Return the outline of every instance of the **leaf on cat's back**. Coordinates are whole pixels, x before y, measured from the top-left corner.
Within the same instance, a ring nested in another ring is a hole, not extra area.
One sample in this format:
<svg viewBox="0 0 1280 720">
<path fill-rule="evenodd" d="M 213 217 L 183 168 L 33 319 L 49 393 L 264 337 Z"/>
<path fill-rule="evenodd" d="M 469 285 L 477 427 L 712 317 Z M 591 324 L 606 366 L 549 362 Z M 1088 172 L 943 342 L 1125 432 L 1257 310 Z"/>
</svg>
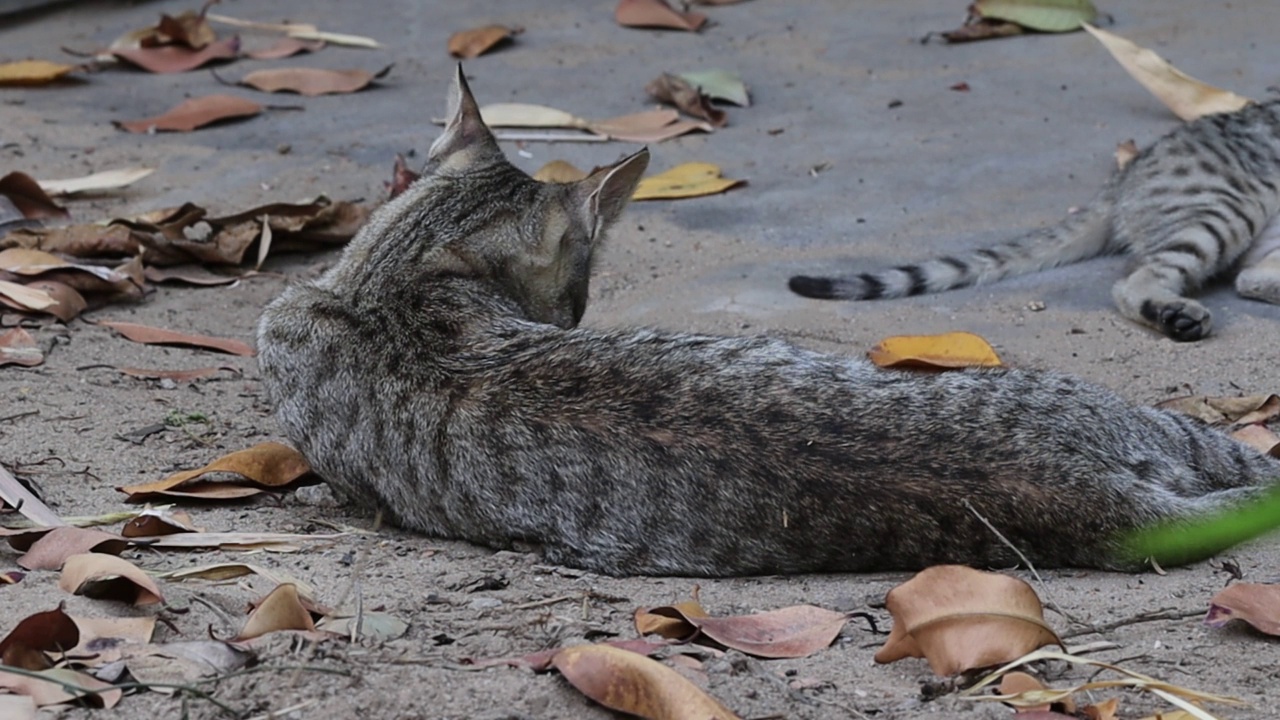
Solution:
<svg viewBox="0 0 1280 720">
<path fill-rule="evenodd" d="M 1206 114 L 1235 112 L 1253 101 L 1229 91 L 1206 84 L 1181 72 L 1153 51 L 1122 37 L 1086 23 L 1083 27 L 1103 45 L 1129 74 L 1179 117 L 1184 120 L 1192 120 Z"/>
<path fill-rule="evenodd" d="M 681 12 L 673 8 L 664 0 L 620 0 L 614 12 L 617 24 L 627 27 L 675 29 L 696 32 L 705 24 L 707 17 L 700 13 L 691 11 Z"/>
<path fill-rule="evenodd" d="M 389 65 L 374 73 L 360 69 L 346 70 L 333 70 L 314 68 L 278 68 L 254 71 L 247 74 L 240 80 L 240 84 L 265 92 L 289 92 L 307 96 L 317 96 L 329 94 L 348 94 L 362 90 L 370 86 L 374 80 L 384 78 L 390 71 L 393 65 Z"/>
<path fill-rule="evenodd" d="M 136 120 L 112 121 L 120 128 L 132 133 L 146 133 L 161 131 L 189 132 L 216 122 L 255 116 L 262 111 L 262 106 L 247 99 L 226 95 L 211 95 L 186 100 L 160 115 Z"/>
<path fill-rule="evenodd" d="M 662 173 L 644 178 L 640 181 L 633 196 L 634 200 L 675 199 L 697 197 L 721 193 L 737 186 L 746 184 L 745 180 L 729 179 L 722 177 L 722 169 L 713 164 L 699 162 L 683 163 Z"/>
<path fill-rule="evenodd" d="M 1008 662 L 1047 644 L 1063 644 L 1044 620 L 1042 604 L 1032 588 L 1021 579 L 960 566 L 932 566 L 888 592 L 885 605 L 894 619 L 891 634 L 873 658 L 878 663 L 890 663 L 906 657 L 923 657 L 938 676 L 951 676 L 967 670 Z"/>
<path fill-rule="evenodd" d="M 639 717 L 666 720 L 737 720 L 738 716 L 672 669 L 640 654 L 604 644 L 576 646 L 562 650 L 554 656 L 553 665 L 570 683 L 586 696 L 608 708 Z"/>
<path fill-rule="evenodd" d="M 1244 621 L 1259 631 L 1274 636 L 1280 636 L 1280 584 L 1235 583 L 1218 592 L 1210 601 L 1210 608 L 1204 620 L 1205 624 L 1219 629 L 1234 620 Z"/>
<path fill-rule="evenodd" d="M 1042 32 L 1067 32 L 1080 29 L 1081 24 L 1095 21 L 1097 12 L 1092 0 L 976 0 L 971 7 L 971 12 L 977 17 L 1012 22 L 1026 28 Z"/>
<path fill-rule="evenodd" d="M 998 367 L 1003 364 L 994 349 L 980 336 L 965 332 L 952 332 L 938 335 L 908 336 L 895 336 L 887 338 L 868 351 L 868 358 L 877 366 L 886 368 L 901 367 L 935 369 L 952 369 L 970 367 Z"/>
<path fill-rule="evenodd" d="M 515 36 L 523 32 L 523 27 L 510 27 L 494 24 L 456 32 L 448 40 L 448 51 L 452 56 L 464 59 L 471 59 L 479 56 L 506 42 L 513 40 Z"/>
</svg>

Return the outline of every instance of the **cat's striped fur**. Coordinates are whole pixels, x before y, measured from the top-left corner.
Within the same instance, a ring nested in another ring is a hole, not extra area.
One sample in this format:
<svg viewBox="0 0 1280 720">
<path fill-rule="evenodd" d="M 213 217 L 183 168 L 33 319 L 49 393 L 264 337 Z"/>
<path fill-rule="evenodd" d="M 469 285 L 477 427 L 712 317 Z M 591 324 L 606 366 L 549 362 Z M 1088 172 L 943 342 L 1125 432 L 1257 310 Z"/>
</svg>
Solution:
<svg viewBox="0 0 1280 720">
<path fill-rule="evenodd" d="M 548 561 L 611 574 L 734 575 L 917 568 L 946 562 L 1004 566 L 1019 560 L 981 517 L 1040 566 L 1134 567 L 1114 546 L 1117 533 L 1147 523 L 1228 507 L 1280 479 L 1280 463 L 1184 416 L 1130 404 L 1109 391 L 1057 373 L 996 369 L 933 374 L 883 370 L 860 358 L 816 353 L 776 339 L 582 327 L 592 258 L 631 197 L 649 158 L 643 150 L 574 184 L 540 184 L 506 161 L 459 74 L 446 131 L 432 147 L 422 179 L 375 212 L 332 269 L 315 282 L 294 284 L 266 308 L 259 325 L 258 346 L 263 383 L 284 431 L 338 496 L 408 529 L 493 546 L 540 545 Z"/>
<path fill-rule="evenodd" d="M 1188 296 L 1209 280 L 1236 269 L 1236 290 L 1243 296 L 1280 304 L 1280 237 L 1268 225 L 1280 209 L 1280 100 L 1246 106 L 1237 112 L 1203 116 L 1165 135 L 1116 172 L 1088 206 L 1067 216 L 1061 223 L 1025 234 L 995 246 L 883 270 L 840 277 L 792 276 L 789 288 L 803 296 L 830 299 L 869 299 L 901 297 L 943 291 L 1076 262 L 1102 254 L 1128 254 L 1132 260 L 1125 277 L 1115 284 L 1112 295 L 1122 315 L 1157 328 L 1175 340 L 1196 341 L 1210 334 L 1210 312 Z"/>
</svg>

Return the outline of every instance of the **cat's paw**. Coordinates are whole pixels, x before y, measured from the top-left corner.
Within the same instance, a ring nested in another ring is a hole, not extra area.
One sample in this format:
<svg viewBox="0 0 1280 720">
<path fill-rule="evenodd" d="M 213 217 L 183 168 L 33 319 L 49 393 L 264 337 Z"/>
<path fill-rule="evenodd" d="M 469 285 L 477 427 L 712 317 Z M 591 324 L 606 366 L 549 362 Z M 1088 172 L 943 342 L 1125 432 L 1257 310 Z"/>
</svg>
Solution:
<svg viewBox="0 0 1280 720">
<path fill-rule="evenodd" d="M 1166 335 L 1176 341 L 1188 342 L 1201 340 L 1209 335 L 1211 330 L 1211 314 L 1206 308 L 1193 300 L 1183 300 L 1159 304 L 1152 301 L 1145 302 L 1141 309 L 1143 317 L 1147 319 Z"/>
<path fill-rule="evenodd" d="M 1280 304 L 1280 262 L 1270 265 L 1243 269 L 1237 276 L 1235 286 L 1238 294 L 1243 297 L 1273 304 Z"/>
</svg>

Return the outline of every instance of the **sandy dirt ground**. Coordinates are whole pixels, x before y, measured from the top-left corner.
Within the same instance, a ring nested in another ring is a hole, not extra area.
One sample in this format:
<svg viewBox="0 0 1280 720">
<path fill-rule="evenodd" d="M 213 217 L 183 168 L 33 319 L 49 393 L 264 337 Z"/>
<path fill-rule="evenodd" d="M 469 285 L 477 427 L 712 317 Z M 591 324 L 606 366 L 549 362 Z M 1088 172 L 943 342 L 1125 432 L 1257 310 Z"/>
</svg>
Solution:
<svg viewBox="0 0 1280 720">
<path fill-rule="evenodd" d="M 0 92 L 0 170 L 57 178 L 139 163 L 159 171 L 127 190 L 69 203 L 76 220 L 89 221 L 194 201 L 223 213 L 271 200 L 381 198 L 395 153 L 426 151 L 452 68 L 445 41 L 453 31 L 494 21 L 526 28 L 515 45 L 465 66 L 479 100 L 544 103 L 590 117 L 611 117 L 650 106 L 642 87 L 661 71 L 721 67 L 737 70 L 752 88 L 754 106 L 730 111 L 727 129 L 655 145 L 652 170 L 702 159 L 751 184 L 719 197 L 633 205 L 601 261 L 586 324 L 778 335 L 826 351 L 860 354 L 885 335 L 967 330 L 987 336 L 1011 365 L 1068 370 L 1147 404 L 1181 393 L 1252 394 L 1277 391 L 1278 308 L 1240 300 L 1225 287 L 1207 292 L 1217 334 L 1199 345 L 1176 344 L 1117 317 L 1108 292 L 1124 261 L 1109 258 L 986 287 L 909 300 L 859 304 L 805 301 L 785 289 L 791 273 L 867 267 L 990 242 L 1007 233 L 1054 221 L 1070 206 L 1086 202 L 1111 169 L 1117 141 L 1150 142 L 1177 122 L 1086 35 L 1034 36 L 952 47 L 917 40 L 962 20 L 965 1 L 916 0 L 882 3 L 752 1 L 708 11 L 714 22 L 699 35 L 618 28 L 607 0 L 353 3 L 227 0 L 216 11 L 263 21 L 298 20 L 379 38 L 384 50 L 331 49 L 275 64 L 394 70 L 380 86 L 355 96 L 264 98 L 268 103 L 305 106 L 190 134 L 126 135 L 109 121 L 155 114 L 188 95 L 223 92 L 252 98 L 252 90 L 223 87 L 204 70 L 176 76 L 107 71 L 76 85 Z M 275 718 L 609 718 L 558 676 L 508 668 L 468 671 L 459 662 L 630 634 L 633 609 L 683 600 L 698 585 L 704 606 L 721 615 L 804 604 L 871 613 L 887 629 L 883 597 L 905 574 L 724 579 L 608 578 L 543 564 L 536 555 L 491 550 L 384 529 L 296 553 L 126 552 L 151 571 L 244 558 L 311 583 L 325 603 L 360 601 L 411 623 L 405 637 L 384 643 L 275 643 L 262 652 L 264 670 L 205 687 L 247 718 L 302 705 Z M 52 350 L 40 368 L 0 368 L 0 462 L 36 485 L 55 511 L 71 517 L 126 509 L 117 486 L 158 479 L 277 435 L 254 360 L 133 344 L 80 320 L 34 331 Z M 1221 709 L 1222 718 L 1272 718 L 1280 671 L 1280 644 L 1243 628 L 1208 629 L 1199 616 L 1227 578 L 1212 561 L 1157 575 L 1045 570 L 1043 594 L 1069 615 L 1105 630 L 1094 633 L 1051 613 L 1048 620 L 1076 642 L 1109 641 L 1116 647 L 1097 656 L 1173 682 L 1242 698 L 1248 706 Z M 1005 707 L 921 695 L 934 678 L 923 660 L 876 666 L 871 657 L 883 638 L 854 620 L 831 648 L 803 660 L 758 660 L 736 653 L 706 660 L 707 689 L 745 718 L 996 718 L 1011 714 Z M 1164 54 L 1196 76 L 1259 98 L 1278 80 L 1280 4 L 1132 0 L 1108 5 L 1117 31 Z M 55 572 L 38 572 L 0 591 L 0 629 L 61 602 L 80 615 L 162 614 L 157 640 L 234 634 L 247 602 L 269 589 L 263 581 L 165 583 L 167 610 L 140 610 L 59 592 Z M 259 310 L 287 284 L 315 276 L 335 258 L 318 254 L 270 259 L 265 275 L 220 288 L 160 287 L 143 301 L 96 310 L 91 320 L 127 320 L 251 341 Z M 0 60 L 60 56 L 59 47 L 94 48 L 191 2 L 77 3 L 0 22 Z M 212 530 L 327 532 L 333 523 L 369 529 L 372 519 L 284 497 L 190 507 L 198 523 Z M 54 708 L 47 715 L 78 718 L 219 717 L 208 701 L 150 692 L 127 696 L 114 711 Z M 510 156 L 527 171 L 559 157 L 589 168 L 633 149 L 623 144 L 504 144 Z M 1250 582 L 1280 581 L 1280 541 L 1271 538 L 1228 552 Z M 231 364 L 238 372 L 194 383 L 169 384 L 123 377 L 110 367 L 189 368 Z M 195 412 L 208 422 L 166 429 L 134 443 L 122 435 Z M 1125 694 L 1121 716 L 1134 719 L 1164 707 L 1146 696 Z M 241 61 L 219 72 L 230 79 L 267 62 Z M 1088 672 L 1058 669 L 1062 683 L 1082 681 Z"/>
</svg>

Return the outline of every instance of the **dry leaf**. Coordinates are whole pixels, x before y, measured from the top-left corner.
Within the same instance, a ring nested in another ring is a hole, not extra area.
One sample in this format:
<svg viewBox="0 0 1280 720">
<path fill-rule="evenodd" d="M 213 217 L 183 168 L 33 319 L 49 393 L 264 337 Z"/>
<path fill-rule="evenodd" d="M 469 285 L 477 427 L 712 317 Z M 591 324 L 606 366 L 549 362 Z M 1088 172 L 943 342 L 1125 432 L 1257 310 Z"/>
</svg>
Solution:
<svg viewBox="0 0 1280 720">
<path fill-rule="evenodd" d="M 589 122 L 564 111 L 546 106 L 523 103 L 494 103 L 480 108 L 481 118 L 485 125 L 491 128 L 506 127 L 537 128 L 575 128 L 584 129 L 588 127 Z"/>
<path fill-rule="evenodd" d="M 1280 436 L 1261 424 L 1246 425 L 1231 433 L 1232 437 L 1249 445 L 1265 455 L 1280 458 Z"/>
<path fill-rule="evenodd" d="M 949 676 L 968 670 L 1006 662 L 1048 644 L 1063 644 L 1044 621 L 1042 606 L 1033 589 L 1020 579 L 961 566 L 944 565 L 929 568 L 891 590 L 886 597 L 886 607 L 894 618 L 891 634 L 874 656 L 876 663 L 889 663 L 907 657 L 924 657 L 936 675 Z"/>
<path fill-rule="evenodd" d="M 708 17 L 698 12 L 680 12 L 674 9 L 664 0 L 620 0 L 615 10 L 615 19 L 618 24 L 626 27 L 663 28 L 692 31 L 697 32 L 705 23 Z"/>
<path fill-rule="evenodd" d="M 206 14 L 208 20 L 233 26 L 284 33 L 290 37 L 307 40 L 316 40 L 338 45 L 371 48 L 382 47 L 378 42 L 368 37 L 322 31 L 312 24 L 298 23 L 282 23 L 278 24 L 247 21 L 222 15 Z"/>
<path fill-rule="evenodd" d="M 0 250 L 12 247 L 25 247 L 73 256 L 101 258 L 106 257 L 129 257 L 138 255 L 140 244 L 131 237 L 128 227 L 90 224 L 53 228 L 22 228 L 0 237 Z"/>
<path fill-rule="evenodd" d="M 86 674 L 66 668 L 55 668 L 39 671 L 40 678 L 0 671 L 0 688 L 5 688 L 11 693 L 30 697 L 37 706 L 44 706 L 65 703 L 77 700 L 95 707 L 111 708 L 117 704 L 123 695 L 122 691 Z M 75 692 L 68 690 L 68 686 L 81 691 Z"/>
<path fill-rule="evenodd" d="M 886 338 L 868 352 L 868 358 L 876 365 L 882 367 L 907 367 L 943 369 L 973 367 L 998 367 L 1003 364 L 993 348 L 982 337 L 966 332 L 954 332 L 937 335 L 911 336 L 897 336 Z"/>
<path fill-rule="evenodd" d="M 221 365 L 223 366 L 198 368 L 186 370 L 160 370 L 125 367 L 115 368 L 120 372 L 131 377 L 143 379 L 153 379 L 170 380 L 177 383 L 187 383 L 215 376 L 220 372 L 224 371 L 239 375 L 239 369 L 229 365 Z"/>
<path fill-rule="evenodd" d="M 17 365 L 27 367 L 34 367 L 43 363 L 44 356 L 34 339 L 25 329 L 15 327 L 0 333 L 0 367 L 7 365 Z M 4 283 L 0 281 L 0 294 L 5 292 Z M 6 503 L 10 500 L 6 497 Z"/>
<path fill-rule="evenodd" d="M 114 121 L 117 126 L 131 133 L 147 133 L 155 131 L 169 131 L 188 132 L 215 122 L 254 116 L 261 112 L 262 106 L 246 99 L 227 95 L 210 95 L 187 100 L 158 116 L 129 121 Z"/>
<path fill-rule="evenodd" d="M 74 66 L 42 60 L 33 59 L 0 64 L 0 87 L 9 86 L 36 86 L 49 84 L 64 77 L 78 68 Z"/>
<path fill-rule="evenodd" d="M 645 91 L 659 101 L 674 105 L 686 114 L 706 120 L 716 127 L 722 127 L 727 124 L 727 114 L 711 105 L 710 98 L 700 92 L 698 88 L 679 76 L 668 73 L 664 73 L 646 85 Z"/>
<path fill-rule="evenodd" d="M 701 605 L 697 598 L 697 589 L 695 588 L 693 600 L 685 601 L 668 606 L 652 608 L 637 608 L 632 618 L 638 634 L 642 635 L 657 634 L 665 638 L 685 642 L 691 640 L 698 630 L 692 621 L 710 616 Z"/>
<path fill-rule="evenodd" d="M 656 633 L 666 638 L 698 641 L 702 635 L 723 646 L 763 658 L 790 658 L 805 657 L 829 646 L 847 622 L 845 614 L 809 605 L 794 606 L 756 614 L 726 617 L 711 617 L 695 600 L 670 606 L 637 611 L 634 619 L 639 634 Z"/>
<path fill-rule="evenodd" d="M 1114 152 L 1114 156 L 1117 164 L 1117 169 L 1121 170 L 1125 167 L 1138 155 L 1140 151 L 1133 139 L 1129 139 L 1121 143 L 1118 143 Z"/>
<path fill-rule="evenodd" d="M 25 173 L 15 171 L 0 177 L 0 196 L 7 199 L 25 219 L 40 220 L 48 218 L 65 218 L 69 216 L 68 212 L 53 201 L 40 186 L 38 182 Z"/>
<path fill-rule="evenodd" d="M 24 248 L 11 248 L 0 251 L 0 270 L 23 276 L 40 276 L 54 271 L 69 270 L 88 274 L 104 282 L 109 286 L 131 280 L 127 275 L 101 266 L 68 262 L 50 253 L 40 250 Z"/>
<path fill-rule="evenodd" d="M 1038 678 L 1023 672 L 1011 672 L 1004 675 L 998 689 L 999 695 L 1014 695 L 1030 691 L 1044 690 L 1048 688 Z M 1023 713 L 1035 713 L 1042 712 L 1054 714 L 1051 710 L 1053 703 L 1045 703 L 1041 705 L 1029 706 L 1020 706 L 1015 709 L 1019 712 L 1018 720 L 1025 720 L 1029 716 Z M 1060 703 L 1065 711 L 1069 713 L 1075 713 L 1075 703 L 1069 698 L 1065 698 Z M 1061 717 L 1073 717 L 1065 714 Z"/>
<path fill-rule="evenodd" d="M 247 619 L 234 641 L 243 641 L 259 637 L 268 633 L 286 630 L 297 630 L 312 631 L 316 629 L 310 613 L 303 605 L 296 587 L 287 583 L 278 586 L 261 601 Z"/>
<path fill-rule="evenodd" d="M 706 70 L 680 73 L 679 77 L 693 86 L 704 95 L 712 99 L 731 103 L 743 107 L 750 106 L 750 99 L 745 85 L 737 74 L 722 70 Z"/>
<path fill-rule="evenodd" d="M 147 47 L 117 48 L 110 50 L 110 54 L 150 72 L 160 74 L 180 73 L 196 69 L 214 60 L 228 60 L 236 58 L 239 53 L 240 43 L 238 36 L 232 36 L 208 45 L 199 50 L 177 45 L 168 45 Z"/>
<path fill-rule="evenodd" d="M 225 562 L 179 569 L 163 573 L 157 576 L 165 579 L 182 580 L 194 578 L 221 582 L 249 575 L 258 575 L 278 586 L 286 584 L 294 585 L 300 599 L 310 599 L 315 597 L 315 591 L 313 587 L 287 574 L 271 570 L 259 565 L 248 563 Z"/>
<path fill-rule="evenodd" d="M 1083 714 L 1090 720 L 1117 720 L 1117 715 L 1119 704 L 1118 698 L 1111 698 L 1103 702 L 1089 705 L 1083 708 Z"/>
<path fill-rule="evenodd" d="M 1156 407 L 1185 414 L 1211 425 L 1245 425 L 1264 422 L 1280 415 L 1280 394 L 1237 397 L 1189 396 L 1174 398 L 1157 403 Z"/>
<path fill-rule="evenodd" d="M 448 52 L 455 57 L 466 59 L 471 59 L 483 54 L 506 41 L 512 40 L 514 36 L 523 32 L 521 27 L 510 28 L 500 25 L 489 25 L 482 27 L 456 32 L 448 40 Z"/>
<path fill-rule="evenodd" d="M 266 442 L 221 457 L 201 468 L 179 472 L 157 482 L 116 488 L 129 495 L 128 502 L 137 502 L 148 499 L 154 495 L 168 495 L 194 497 L 205 497 L 216 496 L 205 492 L 197 492 L 188 486 L 207 474 L 215 472 L 237 474 L 260 487 L 247 487 L 243 485 L 231 485 L 236 489 L 249 490 L 248 495 L 260 493 L 262 487 L 277 488 L 284 487 L 310 473 L 310 467 L 304 458 L 294 449 L 279 443 Z M 220 483 L 202 483 L 206 485 L 214 485 Z"/>
<path fill-rule="evenodd" d="M 94 173 L 84 177 L 58 180 L 41 180 L 37 182 L 45 192 L 58 196 L 86 192 L 97 192 L 127 186 L 153 173 L 155 168 L 135 167 Z"/>
<path fill-rule="evenodd" d="M 0 663 L 6 666 L 17 667 L 28 670 L 41 670 L 52 667 L 53 663 L 44 653 L 65 653 L 75 647 L 79 642 L 80 635 L 78 627 L 59 605 L 57 609 L 33 614 L 20 621 L 0 642 Z"/>
<path fill-rule="evenodd" d="M 61 568 L 65 560 L 72 555 L 94 552 L 118 555 L 128 547 L 128 542 L 123 537 L 95 529 L 66 526 L 54 528 L 34 542 L 23 556 L 17 559 L 17 564 L 27 570 L 55 570 Z"/>
<path fill-rule="evenodd" d="M 79 631 L 79 643 L 67 653 L 79 661 L 95 667 L 121 659 L 126 647 L 142 645 L 150 643 L 157 620 L 154 616 L 134 617 L 88 618 L 76 617 L 72 618 Z"/>
<path fill-rule="evenodd" d="M 1083 27 L 1100 41 L 1129 74 L 1183 120 L 1191 120 L 1207 114 L 1237 111 L 1252 101 L 1235 93 L 1208 85 L 1179 71 L 1153 51 L 1138 45 L 1122 37 L 1085 23 Z"/>
<path fill-rule="evenodd" d="M 264 60 L 281 59 L 303 53 L 310 53 L 317 52 L 325 47 L 325 42 L 318 40 L 305 40 L 289 37 L 278 38 L 270 47 L 244 52 L 245 57 L 257 60 Z"/>
<path fill-rule="evenodd" d="M 199 532 L 189 514 L 181 510 L 173 510 L 158 508 L 147 508 L 126 522 L 121 530 L 121 536 L 125 538 L 142 537 L 150 537 L 189 532 Z"/>
<path fill-rule="evenodd" d="M 937 33 L 949 43 L 959 43 L 986 40 L 1023 34 L 1026 30 L 1018 24 L 1006 21 L 971 16 L 964 24 L 955 30 Z"/>
<path fill-rule="evenodd" d="M 713 133 L 714 128 L 710 123 L 701 121 L 680 120 L 678 111 L 666 109 L 659 109 L 635 113 L 605 120 L 588 122 L 587 128 L 593 133 L 617 140 L 644 143 L 655 143 L 697 130 Z"/>
<path fill-rule="evenodd" d="M 382 78 L 390 72 L 392 64 L 375 73 L 362 70 L 332 70 L 313 68 L 284 68 L 261 70 L 248 73 L 238 83 L 266 92 L 291 92 L 306 96 L 318 96 L 328 94 L 346 94 L 364 89 L 376 79 Z"/>
<path fill-rule="evenodd" d="M 1079 29 L 1081 25 L 1096 20 L 1097 11 L 1091 0 L 975 0 L 969 11 L 979 17 L 1013 22 L 1024 27 L 1042 32 L 1069 32 Z"/>
<path fill-rule="evenodd" d="M 375 642 L 384 642 L 402 637 L 410 627 L 408 623 L 384 612 L 365 612 L 358 617 L 340 614 L 329 614 L 316 623 L 316 630 L 348 638 L 354 641 L 365 640 Z"/>
<path fill-rule="evenodd" d="M 274 533 L 268 532 L 189 532 L 153 537 L 141 537 L 133 538 L 134 544 L 150 548 L 173 549 L 219 548 L 226 550 L 263 550 L 275 552 L 293 552 L 301 549 L 301 543 L 318 542 L 331 543 L 337 539 L 348 537 L 348 533 L 312 534 Z M 190 497 L 210 497 L 192 493 Z"/>
<path fill-rule="evenodd" d="M 526 668 L 539 673 L 550 670 L 555 656 L 565 648 L 553 648 L 521 656 L 508 656 L 478 660 L 463 658 L 460 663 L 477 668 L 491 667 L 499 665 L 520 668 Z M 626 639 L 624 640 L 612 640 L 599 643 L 624 650 L 650 656 L 670 646 L 665 643 L 655 643 L 642 639 Z"/>
<path fill-rule="evenodd" d="M 29 490 L 0 464 L 0 500 L 16 510 L 39 528 L 39 533 L 43 533 L 49 528 L 63 526 L 67 524 L 42 501 Z M 6 342 L 9 333 L 2 333 L 0 337 L 0 365 L 5 364 Z M 14 328 L 15 331 L 19 331 L 29 339 L 30 335 L 20 328 Z M 11 537 L 10 544 L 14 544 Z"/>
<path fill-rule="evenodd" d="M 603 644 L 577 646 L 561 650 L 554 656 L 553 665 L 576 688 L 588 697 L 608 708 L 644 718 L 667 720 L 735 720 L 739 717 L 675 671 L 640 654 Z"/>
<path fill-rule="evenodd" d="M 243 667 L 254 659 L 254 654 L 242 648 L 217 640 L 198 640 L 191 641 L 125 646 L 122 656 L 132 676 L 141 683 L 168 683 L 185 684 L 203 677 L 224 675 Z"/>
<path fill-rule="evenodd" d="M 151 266 L 145 267 L 144 276 L 146 280 L 155 283 L 177 282 L 206 287 L 233 284 L 242 279 L 255 276 L 257 272 L 251 271 L 239 272 L 235 274 L 226 274 L 219 272 L 215 272 L 196 264 L 185 264 L 162 268 Z"/>
<path fill-rule="evenodd" d="M 1235 583 L 1218 592 L 1210 601 L 1210 608 L 1204 622 L 1211 627 L 1221 627 L 1233 620 L 1242 620 L 1265 634 L 1280 636 L 1280 585 L 1271 584 Z"/>
<path fill-rule="evenodd" d="M 59 581 L 59 587 L 66 592 L 98 599 L 109 599 L 131 603 L 138 606 L 163 603 L 163 594 L 149 575 L 125 559 L 110 555 L 94 553 L 87 553 L 66 557 Z"/>
<path fill-rule="evenodd" d="M 139 324 L 120 321 L 101 321 L 97 324 L 110 328 L 129 340 L 143 344 L 158 345 L 170 345 L 208 349 L 240 356 L 252 356 L 256 354 L 252 347 L 239 340 L 183 333 Z"/>
<path fill-rule="evenodd" d="M 88 307 L 88 303 L 78 291 L 64 283 L 51 280 L 37 280 L 29 283 L 26 287 L 43 292 L 53 299 L 55 304 L 42 309 L 41 311 L 54 316 L 64 323 L 68 322 L 78 316 Z"/>
<path fill-rule="evenodd" d="M 708 163 L 693 162 L 679 165 L 662 173 L 644 178 L 639 183 L 632 200 L 674 199 L 696 197 L 717 194 L 746 183 L 746 181 L 726 179 L 721 176 L 722 171 L 718 166 Z"/>
<path fill-rule="evenodd" d="M 563 160 L 554 160 L 547 163 L 533 174 L 532 178 L 541 182 L 552 183 L 572 183 L 584 179 L 588 174 Z"/>
</svg>

